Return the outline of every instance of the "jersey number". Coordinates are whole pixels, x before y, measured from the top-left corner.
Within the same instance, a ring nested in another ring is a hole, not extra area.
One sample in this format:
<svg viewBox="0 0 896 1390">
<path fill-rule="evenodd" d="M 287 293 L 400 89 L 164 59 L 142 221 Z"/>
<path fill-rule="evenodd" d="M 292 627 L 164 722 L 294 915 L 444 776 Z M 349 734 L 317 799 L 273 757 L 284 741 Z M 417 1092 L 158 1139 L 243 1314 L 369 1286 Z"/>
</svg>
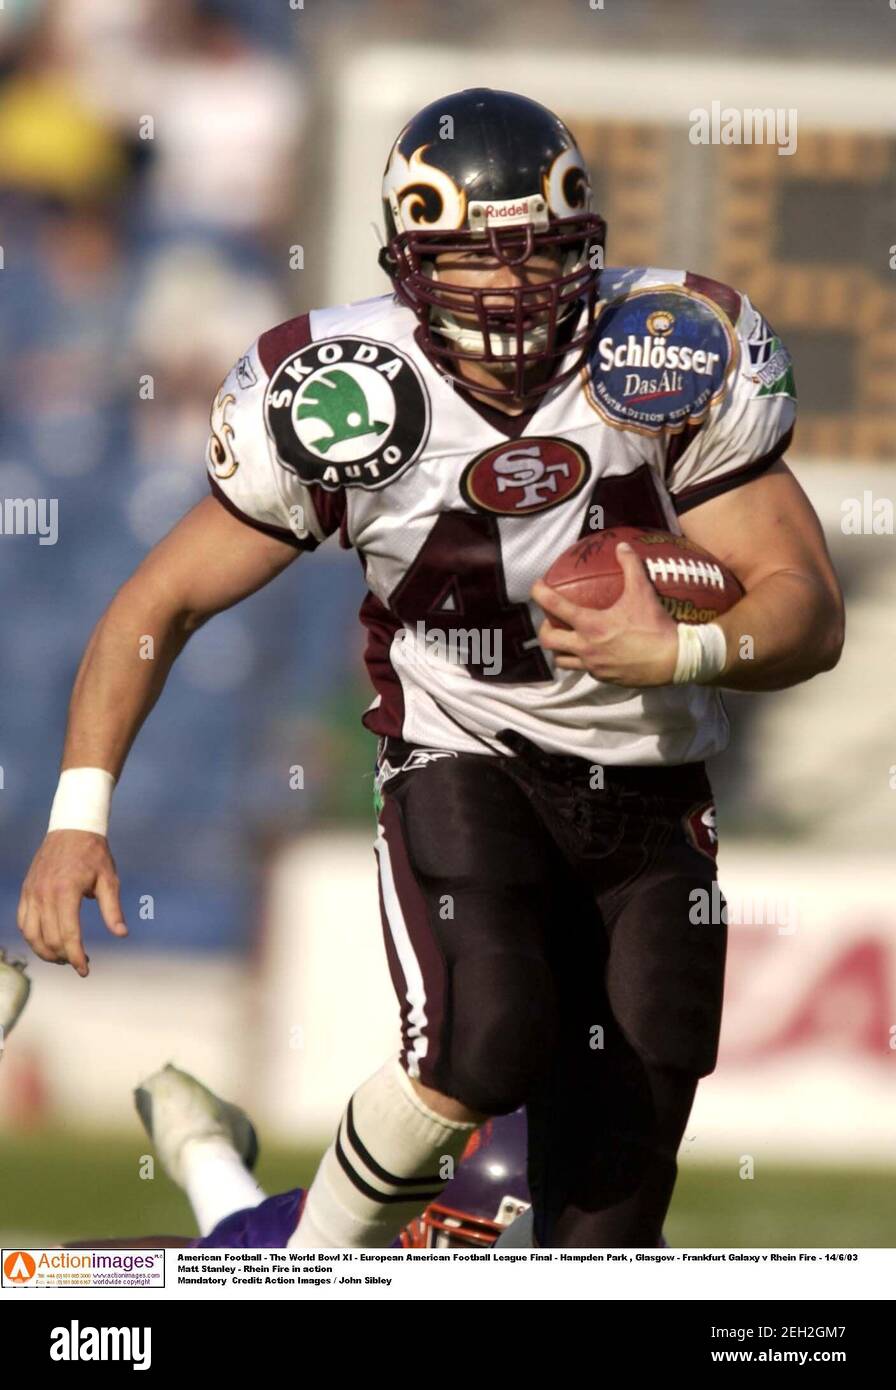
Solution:
<svg viewBox="0 0 896 1390">
<path fill-rule="evenodd" d="M 500 683 L 550 681 L 551 672 L 538 642 L 527 604 L 508 601 L 501 557 L 497 518 L 449 511 L 440 515 L 403 580 L 389 596 L 389 608 L 411 629 L 423 622 L 426 634 L 442 634 L 449 650 L 464 651 L 463 666 L 476 678 Z"/>
</svg>

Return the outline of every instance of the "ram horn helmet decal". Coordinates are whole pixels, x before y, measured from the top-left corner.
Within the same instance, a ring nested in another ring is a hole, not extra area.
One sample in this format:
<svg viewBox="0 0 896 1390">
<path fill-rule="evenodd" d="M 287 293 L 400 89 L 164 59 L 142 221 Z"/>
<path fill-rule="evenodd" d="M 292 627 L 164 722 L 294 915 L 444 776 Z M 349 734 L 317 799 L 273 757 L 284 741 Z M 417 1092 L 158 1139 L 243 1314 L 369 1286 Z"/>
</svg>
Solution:
<svg viewBox="0 0 896 1390">
<path fill-rule="evenodd" d="M 418 228 L 427 230 L 448 229 L 454 230 L 463 226 L 466 213 L 466 194 L 447 173 L 427 163 L 424 157 L 427 145 L 420 145 L 407 160 L 397 143 L 384 176 L 383 192 L 389 199 L 396 225 L 400 229 Z"/>
</svg>

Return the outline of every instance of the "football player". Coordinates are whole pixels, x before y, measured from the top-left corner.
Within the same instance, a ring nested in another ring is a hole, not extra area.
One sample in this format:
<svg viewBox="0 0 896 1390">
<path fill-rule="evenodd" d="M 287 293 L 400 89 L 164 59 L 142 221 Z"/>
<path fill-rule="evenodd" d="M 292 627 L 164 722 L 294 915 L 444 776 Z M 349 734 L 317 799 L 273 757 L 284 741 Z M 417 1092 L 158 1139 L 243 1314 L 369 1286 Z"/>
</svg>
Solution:
<svg viewBox="0 0 896 1390">
<path fill-rule="evenodd" d="M 193 1076 L 169 1064 L 140 1084 L 134 1093 L 138 1114 L 169 1176 L 187 1193 L 199 1230 L 199 1236 L 156 1236 L 74 1242 L 67 1248 L 154 1248 L 158 1246 L 241 1249 L 284 1248 L 295 1229 L 306 1193 L 301 1187 L 268 1197 L 251 1174 L 259 1152 L 255 1127 L 242 1109 L 218 1097 Z M 498 1243 L 531 1246 L 531 1226 L 518 1220 L 531 1209 L 526 1181 L 526 1124 L 521 1111 L 488 1122 L 470 1137 L 456 1172 L 441 1197 L 408 1223 L 391 1244 L 404 1248 L 484 1248 Z"/>
<path fill-rule="evenodd" d="M 389 153 L 383 183 L 388 294 L 301 315 L 263 333 L 236 363 L 214 399 L 208 465 L 212 492 L 156 547 L 114 599 L 93 635 L 76 681 L 62 772 L 46 838 L 25 881 L 18 920 L 36 953 L 86 972 L 77 900 L 94 892 L 111 933 L 126 933 L 107 836 L 110 796 L 130 745 L 189 635 L 214 613 L 239 601 L 333 535 L 360 554 L 369 591 L 361 612 L 375 697 L 363 720 L 378 738 L 376 847 L 386 951 L 402 1017 L 402 1049 L 353 1094 L 309 1192 L 292 1243 L 297 1247 L 386 1245 L 444 1186 L 446 1166 L 485 1118 L 527 1107 L 536 1241 L 543 1246 L 656 1246 L 675 1183 L 676 1155 L 699 1080 L 716 1065 L 726 944 L 726 922 L 692 923 L 692 894 L 713 890 L 718 846 L 706 760 L 723 749 L 729 732 L 719 690 L 777 691 L 834 666 L 843 643 L 843 603 L 817 518 L 783 458 L 792 437 L 796 399 L 789 353 L 765 317 L 737 289 L 678 269 L 603 268 L 605 223 L 592 208 L 589 174 L 571 131 L 541 104 L 511 93 L 476 88 L 437 100 L 409 120 Z M 590 530 L 624 524 L 683 532 L 734 570 L 746 595 L 714 623 L 688 628 L 668 615 L 632 551 L 617 550 L 626 585 L 616 605 L 600 613 L 574 604 L 538 582 L 556 556 Z M 139 634 L 155 635 L 155 661 L 140 660 Z"/>
</svg>

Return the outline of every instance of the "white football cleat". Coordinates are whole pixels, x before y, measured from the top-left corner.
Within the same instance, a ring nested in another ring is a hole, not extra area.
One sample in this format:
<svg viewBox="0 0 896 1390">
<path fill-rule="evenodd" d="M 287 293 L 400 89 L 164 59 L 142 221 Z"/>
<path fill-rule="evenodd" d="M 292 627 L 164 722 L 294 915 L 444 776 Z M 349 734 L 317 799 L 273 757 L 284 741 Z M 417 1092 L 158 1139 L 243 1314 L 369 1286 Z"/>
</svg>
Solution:
<svg viewBox="0 0 896 1390">
<path fill-rule="evenodd" d="M 4 950 L 0 947 L 0 1056 L 2 1053 L 5 1041 L 21 1014 L 29 997 L 32 982 L 26 973 L 25 962 L 8 960 Z"/>
<path fill-rule="evenodd" d="M 196 1140 L 223 1139 L 235 1149 L 247 1169 L 253 1169 L 258 1156 L 258 1139 L 252 1122 L 242 1109 L 221 1099 L 190 1074 L 169 1064 L 139 1084 L 134 1093 L 135 1104 L 141 1120 L 167 1172 L 179 1186 L 186 1185 L 181 1160 L 185 1144 Z"/>
</svg>

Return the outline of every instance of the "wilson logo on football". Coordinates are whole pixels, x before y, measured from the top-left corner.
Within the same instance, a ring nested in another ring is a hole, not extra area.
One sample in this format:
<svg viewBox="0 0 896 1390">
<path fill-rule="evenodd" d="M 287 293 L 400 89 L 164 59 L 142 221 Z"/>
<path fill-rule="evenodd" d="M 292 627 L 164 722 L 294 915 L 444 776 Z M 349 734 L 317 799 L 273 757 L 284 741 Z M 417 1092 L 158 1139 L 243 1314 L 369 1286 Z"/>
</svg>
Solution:
<svg viewBox="0 0 896 1390">
<path fill-rule="evenodd" d="M 553 507 L 567 500 L 580 491 L 589 474 L 589 461 L 584 451 L 560 439 L 540 438 L 519 440 L 494 446 L 472 460 L 465 470 L 460 483 L 461 494 L 468 504 L 478 510 L 507 515 L 526 515 Z"/>
</svg>

